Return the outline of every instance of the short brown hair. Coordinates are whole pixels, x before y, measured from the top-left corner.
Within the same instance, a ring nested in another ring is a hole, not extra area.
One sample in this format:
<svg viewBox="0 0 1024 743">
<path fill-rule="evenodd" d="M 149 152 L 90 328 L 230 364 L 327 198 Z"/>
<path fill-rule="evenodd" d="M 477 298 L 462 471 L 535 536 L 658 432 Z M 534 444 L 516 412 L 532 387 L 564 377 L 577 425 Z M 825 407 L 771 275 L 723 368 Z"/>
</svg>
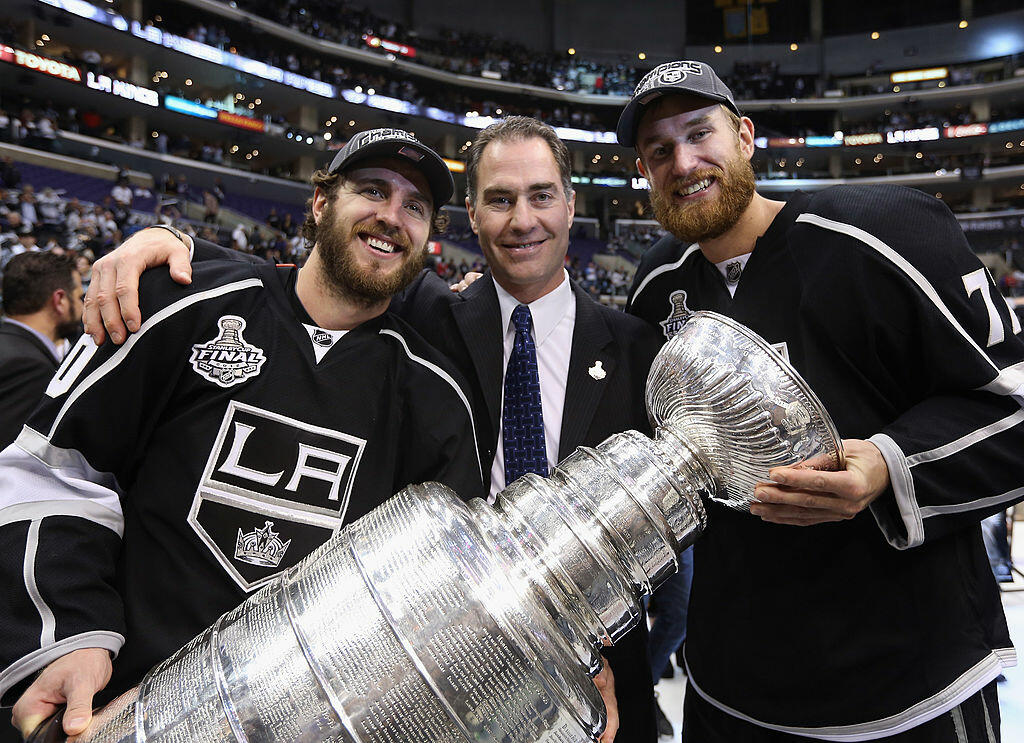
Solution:
<svg viewBox="0 0 1024 743">
<path fill-rule="evenodd" d="M 511 116 L 481 130 L 471 145 L 466 165 L 467 197 L 472 205 L 476 203 L 477 177 L 480 161 L 487 145 L 495 141 L 522 141 L 534 138 L 540 138 L 549 146 L 558 168 L 566 198 L 573 192 L 571 176 L 571 158 L 567 146 L 557 135 L 552 127 L 534 118 L 523 116 Z"/>
<path fill-rule="evenodd" d="M 301 226 L 301 235 L 310 245 L 315 244 L 317 237 L 317 225 L 313 215 L 312 206 L 317 187 L 319 188 L 329 202 L 333 201 L 341 185 L 345 183 L 344 174 L 339 172 L 330 173 L 325 169 L 318 169 L 311 175 L 311 184 L 314 188 L 313 193 L 306 202 L 304 220 Z M 433 234 L 441 234 L 447 229 L 449 222 L 449 216 L 436 207 L 431 215 L 431 225 Z"/>
<path fill-rule="evenodd" d="M 19 316 L 32 314 L 44 308 L 52 295 L 57 289 L 62 289 L 70 295 L 74 290 L 75 259 L 69 254 L 60 255 L 42 251 L 33 251 L 19 254 L 11 258 L 4 270 L 2 283 L 3 311 L 7 316 Z"/>
</svg>

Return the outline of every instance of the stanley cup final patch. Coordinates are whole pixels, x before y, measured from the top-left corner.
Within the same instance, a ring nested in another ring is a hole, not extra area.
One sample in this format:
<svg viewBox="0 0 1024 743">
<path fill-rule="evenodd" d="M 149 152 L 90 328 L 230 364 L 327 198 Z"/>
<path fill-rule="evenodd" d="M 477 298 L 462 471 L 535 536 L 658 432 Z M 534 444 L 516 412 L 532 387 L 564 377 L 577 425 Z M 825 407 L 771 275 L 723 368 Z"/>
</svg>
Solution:
<svg viewBox="0 0 1024 743">
<path fill-rule="evenodd" d="M 659 322 L 665 336 L 669 340 L 679 331 L 692 314 L 692 310 L 686 304 L 687 296 L 686 291 L 682 290 L 675 290 L 668 297 L 671 309 L 669 314 L 664 320 Z"/>
<path fill-rule="evenodd" d="M 205 343 L 193 345 L 190 360 L 192 367 L 200 376 L 225 388 L 231 387 L 258 375 L 266 359 L 262 349 L 246 342 L 242 336 L 247 323 L 243 318 L 233 315 L 226 315 L 217 320 L 221 332 L 213 339 Z"/>
</svg>

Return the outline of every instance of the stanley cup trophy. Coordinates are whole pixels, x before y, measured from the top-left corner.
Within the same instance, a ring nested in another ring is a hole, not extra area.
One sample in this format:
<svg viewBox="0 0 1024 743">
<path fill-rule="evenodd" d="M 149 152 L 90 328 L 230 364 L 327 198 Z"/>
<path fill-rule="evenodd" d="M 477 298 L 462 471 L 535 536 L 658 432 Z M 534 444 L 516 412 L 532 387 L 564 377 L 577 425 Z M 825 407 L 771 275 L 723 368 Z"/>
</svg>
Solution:
<svg viewBox="0 0 1024 743">
<path fill-rule="evenodd" d="M 802 462 L 826 470 L 844 466 L 840 439 L 819 401 L 795 371 L 759 337 L 726 317 L 704 312 L 694 314 L 654 361 L 647 384 L 647 406 L 657 434 L 653 440 L 633 430 L 614 435 L 595 448 L 582 447 L 560 463 L 548 479 L 528 474 L 506 487 L 493 507 L 478 498 L 465 505 L 438 483 L 410 486 L 356 522 L 147 674 L 141 684 L 98 712 L 90 729 L 76 740 L 98 743 L 268 742 L 409 743 L 584 743 L 595 740 L 605 725 L 605 707 L 591 678 L 601 667 L 599 648 L 632 628 L 641 616 L 640 600 L 677 569 L 677 557 L 707 526 L 704 498 L 747 510 L 754 486 L 772 466 Z"/>
</svg>

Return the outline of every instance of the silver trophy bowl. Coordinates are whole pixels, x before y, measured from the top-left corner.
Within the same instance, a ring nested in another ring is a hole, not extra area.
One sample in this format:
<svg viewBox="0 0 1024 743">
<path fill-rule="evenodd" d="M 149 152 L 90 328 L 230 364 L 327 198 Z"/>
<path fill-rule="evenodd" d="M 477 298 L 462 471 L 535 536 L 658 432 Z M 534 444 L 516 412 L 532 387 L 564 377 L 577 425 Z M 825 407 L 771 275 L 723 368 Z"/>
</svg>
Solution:
<svg viewBox="0 0 1024 743">
<path fill-rule="evenodd" d="M 243 603 L 146 675 L 142 683 L 98 712 L 90 728 L 75 740 L 89 743 L 331 741 L 350 743 L 583 743 L 596 740 L 606 722 L 604 705 L 591 678 L 601 668 L 600 647 L 619 638 L 639 621 L 641 600 L 677 569 L 677 557 L 706 527 L 705 498 L 743 508 L 771 466 L 813 459 L 813 466 L 842 466 L 842 447 L 828 416 L 799 376 L 756 335 L 726 318 L 699 312 L 656 358 L 648 383 L 648 408 L 658 430 L 654 440 L 632 430 L 612 436 L 597 447 L 579 447 L 546 478 L 528 474 L 506 487 L 493 507 L 478 498 L 465 504 L 437 483 L 410 486 L 343 530 L 304 560 Z M 52 735 L 58 720 L 38 735 Z"/>
<path fill-rule="evenodd" d="M 820 400 L 788 362 L 758 335 L 730 318 L 711 312 L 695 312 L 659 354 L 650 371 L 646 392 L 649 417 L 659 437 L 673 436 L 687 440 L 705 456 L 717 485 L 712 499 L 739 510 L 749 510 L 750 498 L 755 484 L 766 480 L 771 467 L 800 464 L 813 469 L 838 470 L 846 466 L 839 434 Z"/>
</svg>

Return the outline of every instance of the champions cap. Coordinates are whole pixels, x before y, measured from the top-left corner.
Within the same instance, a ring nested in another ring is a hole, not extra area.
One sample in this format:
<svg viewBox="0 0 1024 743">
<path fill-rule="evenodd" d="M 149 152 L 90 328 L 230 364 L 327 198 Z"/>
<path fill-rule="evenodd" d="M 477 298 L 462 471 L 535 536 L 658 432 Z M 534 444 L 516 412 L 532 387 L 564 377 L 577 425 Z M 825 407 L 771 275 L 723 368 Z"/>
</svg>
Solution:
<svg viewBox="0 0 1024 743">
<path fill-rule="evenodd" d="M 630 101 L 620 116 L 616 130 L 617 138 L 620 145 L 631 147 L 635 146 L 638 123 L 643 114 L 645 105 L 666 94 L 688 94 L 724 104 L 737 115 L 741 115 L 730 90 L 709 65 L 698 61 L 674 61 L 659 65 L 646 75 L 637 86 Z"/>
<path fill-rule="evenodd" d="M 328 169 L 329 173 L 343 172 L 362 160 L 374 157 L 394 157 L 406 159 L 425 176 L 431 191 L 435 210 L 447 203 L 455 192 L 454 180 L 448 167 L 439 155 L 406 131 L 393 128 L 379 128 L 358 133 L 337 153 Z"/>
</svg>

